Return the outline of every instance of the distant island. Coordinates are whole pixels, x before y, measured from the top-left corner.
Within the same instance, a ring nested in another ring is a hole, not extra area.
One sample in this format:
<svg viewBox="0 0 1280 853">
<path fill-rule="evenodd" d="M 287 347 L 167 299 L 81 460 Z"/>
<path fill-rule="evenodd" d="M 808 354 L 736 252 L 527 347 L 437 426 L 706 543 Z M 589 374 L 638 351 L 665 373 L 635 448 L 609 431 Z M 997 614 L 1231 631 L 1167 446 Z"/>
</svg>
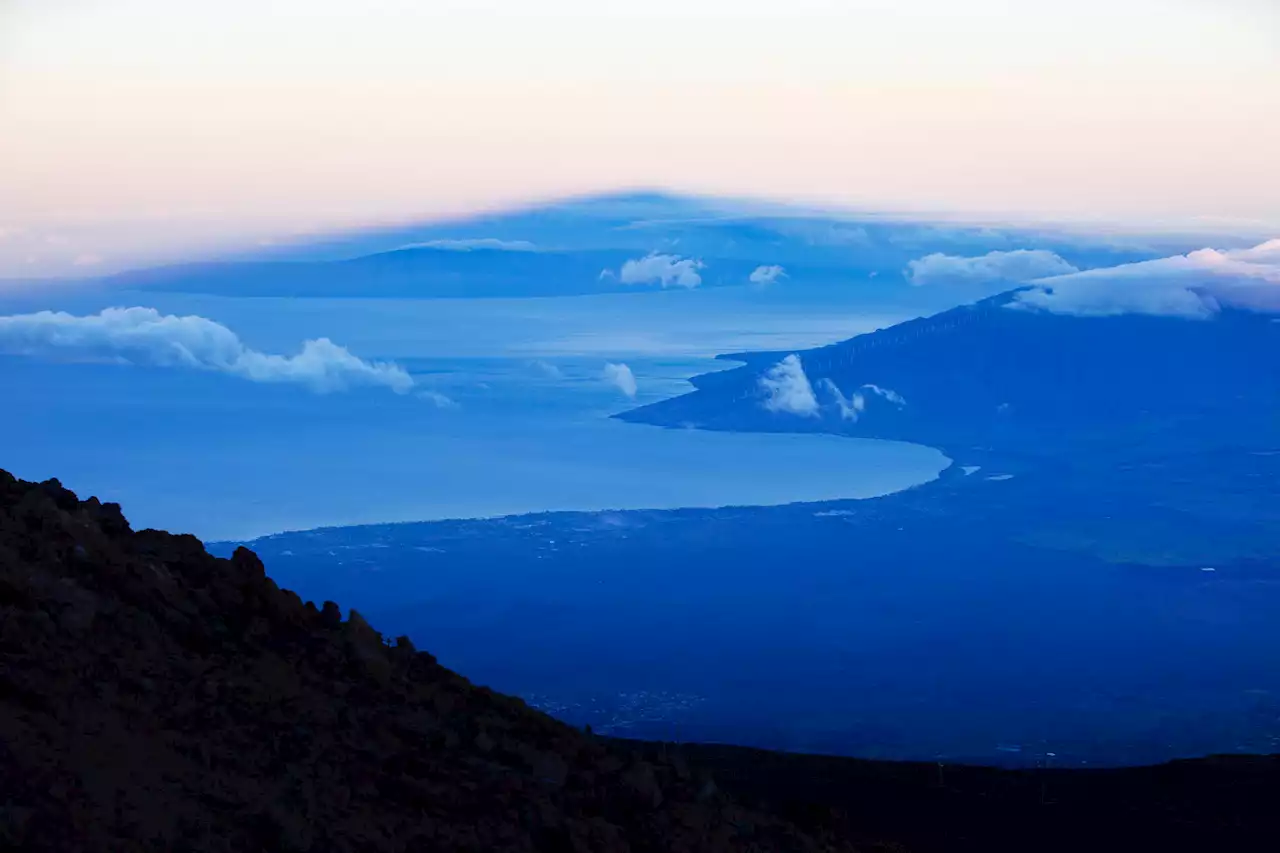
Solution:
<svg viewBox="0 0 1280 853">
<path fill-rule="evenodd" d="M 939 447 L 955 458 L 976 454 L 1050 460 L 1101 452 L 1112 456 L 1211 450 L 1268 451 L 1280 447 L 1276 417 L 1280 407 L 1280 376 L 1275 357 L 1280 350 L 1280 323 L 1275 315 L 1227 308 L 1206 319 L 1146 315 L 1078 316 L 1035 310 L 1017 303 L 1017 290 L 833 344 L 799 352 L 736 353 L 720 356 L 744 366 L 694 377 L 693 392 L 618 414 L 620 420 L 674 427 L 761 431 L 813 431 L 910 441 Z M 778 381 L 791 383 L 799 401 L 776 398 Z"/>
<path fill-rule="evenodd" d="M 1273 559 L 1280 550 L 1280 535 L 1270 521 L 1280 501 L 1280 478 L 1268 475 L 1280 458 L 1280 318 L 1265 313 L 1225 309 L 1206 319 L 1143 315 L 1073 316 L 1026 309 L 1016 304 L 1017 290 L 831 345 L 799 352 L 739 353 L 722 356 L 743 366 L 695 377 L 690 393 L 617 414 L 623 420 L 675 428 L 744 431 L 818 432 L 915 442 L 939 448 L 956 462 L 953 476 L 968 472 L 1006 480 L 1001 490 L 948 502 L 945 488 L 924 487 L 947 513 L 981 517 L 1015 529 L 1033 518 L 1052 516 L 1064 542 L 1105 520 L 1112 537 L 1128 538 L 1124 559 L 1187 560 Z M 1148 538 L 1151 514 L 1163 514 L 1158 539 Z M 1212 555 L 1201 545 L 1211 540 L 1220 550 Z M 1105 554 L 1109 544 L 1095 542 L 1095 551 Z M 1082 533 L 1076 546 L 1098 537 Z"/>
</svg>

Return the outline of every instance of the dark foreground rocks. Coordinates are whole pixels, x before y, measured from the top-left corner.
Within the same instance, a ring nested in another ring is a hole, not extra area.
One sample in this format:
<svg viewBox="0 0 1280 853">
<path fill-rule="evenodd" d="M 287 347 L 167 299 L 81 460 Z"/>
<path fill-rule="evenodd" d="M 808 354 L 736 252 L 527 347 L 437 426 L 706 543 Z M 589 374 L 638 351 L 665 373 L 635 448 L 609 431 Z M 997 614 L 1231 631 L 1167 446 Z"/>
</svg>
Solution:
<svg viewBox="0 0 1280 853">
<path fill-rule="evenodd" d="M 641 757 L 637 749 L 602 743 L 507 696 L 473 685 L 403 639 L 387 642 L 354 611 L 346 618 L 331 601 L 318 608 L 272 583 L 254 553 L 241 549 L 229 561 L 211 557 L 195 537 L 131 530 L 117 505 L 78 498 L 55 482 L 28 484 L 0 471 L 0 850 L 94 851 L 171 850 L 214 851 L 817 851 L 854 849 L 845 842 L 804 833 L 774 816 L 742 809 L 680 760 Z"/>
<path fill-rule="evenodd" d="M 448 671 L 405 639 L 385 639 L 354 611 L 346 615 L 331 601 L 318 607 L 273 584 L 255 554 L 240 548 L 229 561 L 211 557 L 195 537 L 131 529 L 117 505 L 79 499 L 56 482 L 26 483 L 0 471 L 0 851 L 649 851 L 984 851 L 1280 851 L 1280 760 L 1266 757 L 1214 758 L 1153 767 L 1094 771 L 1012 771 L 792 755 L 722 746 L 653 744 L 595 738 Z"/>
</svg>

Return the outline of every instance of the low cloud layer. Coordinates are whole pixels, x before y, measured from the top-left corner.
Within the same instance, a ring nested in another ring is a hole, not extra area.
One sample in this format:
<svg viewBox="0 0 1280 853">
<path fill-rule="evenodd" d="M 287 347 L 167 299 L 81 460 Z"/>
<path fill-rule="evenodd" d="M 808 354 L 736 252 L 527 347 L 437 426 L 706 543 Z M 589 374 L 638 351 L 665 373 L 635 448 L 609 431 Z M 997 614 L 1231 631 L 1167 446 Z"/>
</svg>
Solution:
<svg viewBox="0 0 1280 853">
<path fill-rule="evenodd" d="M 1014 306 L 1076 315 L 1103 316 L 1133 313 L 1200 318 L 1210 317 L 1226 306 L 1262 312 L 1280 312 L 1280 238 L 1251 248 L 1221 251 L 1208 248 L 1177 256 L 1038 279 L 1035 289 L 1019 294 Z"/>
<path fill-rule="evenodd" d="M 784 267 L 777 265 L 760 265 L 749 275 L 749 281 L 754 284 L 765 286 L 770 285 L 787 276 Z"/>
<path fill-rule="evenodd" d="M 386 387 L 398 393 L 407 393 L 415 382 L 403 368 L 393 363 L 364 361 L 325 337 L 306 341 L 297 355 L 287 356 L 265 353 L 249 348 L 228 328 L 204 317 L 164 315 L 149 307 L 109 308 L 95 315 L 75 316 L 67 313 L 46 311 L 30 314 L 0 317 L 0 352 L 42 358 L 108 360 L 139 365 L 192 368 L 228 374 L 255 382 L 300 384 L 322 394 L 354 387 Z"/>
<path fill-rule="evenodd" d="M 909 262 L 904 275 L 910 283 L 917 286 L 971 284 L 998 282 L 1022 283 L 1051 276 L 1064 275 L 1078 272 L 1077 268 L 1053 252 L 1045 250 L 1030 250 L 1020 249 L 1011 251 L 993 251 L 979 257 L 965 257 L 934 253 Z"/>
<path fill-rule="evenodd" d="M 676 255 L 651 253 L 643 258 L 628 260 L 622 266 L 618 274 L 619 281 L 626 284 L 659 284 L 664 288 L 673 286 L 688 288 L 694 288 L 701 284 L 702 280 L 698 271 L 705 266 L 701 261 Z"/>
<path fill-rule="evenodd" d="M 762 404 L 768 411 L 787 413 L 808 417 L 818 415 L 820 406 L 813 389 L 805 373 L 799 355 L 790 354 L 768 370 L 759 380 L 759 386 L 766 396 Z"/>
<path fill-rule="evenodd" d="M 635 398 L 637 391 L 637 382 L 629 366 L 623 363 L 606 363 L 603 373 L 605 381 L 617 388 L 629 398 Z"/>
<path fill-rule="evenodd" d="M 507 251 L 530 252 L 538 250 L 536 245 L 528 241 L 520 240 L 505 240 L 494 238 L 473 238 L 471 239 L 439 239 L 409 244 L 401 247 L 402 249 L 425 248 L 431 248 L 458 251 L 469 251 L 477 249 L 483 249 Z"/>
</svg>

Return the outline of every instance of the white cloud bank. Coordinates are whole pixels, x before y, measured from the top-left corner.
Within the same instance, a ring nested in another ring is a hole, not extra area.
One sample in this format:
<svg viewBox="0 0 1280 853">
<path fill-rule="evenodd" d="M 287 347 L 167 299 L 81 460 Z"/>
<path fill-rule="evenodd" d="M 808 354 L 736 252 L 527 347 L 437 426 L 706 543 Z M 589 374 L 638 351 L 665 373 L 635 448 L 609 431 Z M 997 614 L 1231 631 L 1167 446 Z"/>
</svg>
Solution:
<svg viewBox="0 0 1280 853">
<path fill-rule="evenodd" d="M 675 286 L 687 288 L 694 288 L 701 284 L 702 280 L 698 271 L 704 267 L 703 263 L 699 260 L 668 254 L 651 253 L 645 257 L 626 261 L 622 266 L 618 274 L 619 280 L 627 284 L 644 284 L 659 283 L 663 288 Z"/>
<path fill-rule="evenodd" d="M 627 364 L 606 363 L 603 373 L 605 381 L 617 388 L 629 398 L 635 398 L 637 391 L 637 383 L 633 373 Z"/>
<path fill-rule="evenodd" d="M 51 311 L 0 317 L 0 352 L 37 357 L 107 359 L 126 363 L 164 367 L 184 367 L 224 373 L 257 382 L 300 384 L 322 393 L 360 386 L 385 387 L 399 393 L 407 393 L 415 382 L 403 368 L 393 363 L 364 361 L 325 337 L 305 341 L 299 354 L 286 356 L 265 353 L 249 348 L 228 328 L 204 317 L 164 315 L 149 307 L 108 308 L 96 315 L 80 316 Z"/>
<path fill-rule="evenodd" d="M 1018 249 L 1010 251 L 993 251 L 979 257 L 965 257 L 934 253 L 909 262 L 904 275 L 911 284 L 919 286 L 938 284 L 974 284 L 988 282 L 1022 283 L 1042 278 L 1079 272 L 1076 267 L 1051 251 Z"/>
<path fill-rule="evenodd" d="M 1040 309 L 1063 314 L 1104 316 L 1133 313 L 1200 318 L 1210 317 L 1226 306 L 1262 312 L 1280 312 L 1280 239 L 1275 239 L 1251 248 L 1221 251 L 1208 248 L 1177 256 L 1037 279 L 1035 289 L 1019 294 L 1012 307 Z"/>
<path fill-rule="evenodd" d="M 768 286 L 787 276 L 785 269 L 779 265 L 760 265 L 748 276 L 751 283 L 763 286 Z"/>
<path fill-rule="evenodd" d="M 477 249 L 484 249 L 519 252 L 532 252 L 537 250 L 536 245 L 531 242 L 522 240 L 505 240 L 494 238 L 473 238 L 469 239 L 439 239 L 408 244 L 400 247 L 401 249 L 432 248 L 456 251 L 469 251 Z"/>
<path fill-rule="evenodd" d="M 770 411 L 787 413 L 803 416 L 817 416 L 820 408 L 813 389 L 805 373 L 799 355 L 790 354 L 768 370 L 759 380 L 759 386 L 765 393 L 764 408 Z"/>
</svg>

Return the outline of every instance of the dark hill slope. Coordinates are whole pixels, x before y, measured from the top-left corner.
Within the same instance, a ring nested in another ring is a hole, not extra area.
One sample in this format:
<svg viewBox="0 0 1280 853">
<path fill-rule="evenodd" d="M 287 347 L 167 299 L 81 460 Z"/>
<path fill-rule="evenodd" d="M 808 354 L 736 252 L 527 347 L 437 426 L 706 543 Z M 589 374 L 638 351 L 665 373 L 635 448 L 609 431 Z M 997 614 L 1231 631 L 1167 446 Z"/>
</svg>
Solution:
<svg viewBox="0 0 1280 853">
<path fill-rule="evenodd" d="M 791 754 L 714 744 L 692 744 L 683 748 L 688 759 L 714 772 L 716 781 L 746 804 L 836 833 L 864 837 L 890 837 L 914 853 L 1047 853 L 1177 851 L 1273 851 L 1280 848 L 1280 811 L 1273 806 L 1280 783 L 1280 756 L 1217 756 L 1144 767 L 1088 770 L 1039 768 L 1020 770 L 928 763 L 868 761 L 828 756 Z"/>
<path fill-rule="evenodd" d="M 1141 444 L 1146 450 L 1221 447 L 1272 448 L 1280 431 L 1280 323 L 1270 316 L 1230 310 L 1205 320 L 1147 316 L 1079 317 L 1008 308 L 1012 294 L 1003 295 L 798 354 L 821 408 L 815 417 L 766 410 L 760 378 L 787 353 L 754 353 L 725 356 L 747 362 L 743 367 L 696 377 L 695 392 L 621 414 L 622 419 L 669 426 L 693 425 L 710 429 L 831 432 L 915 441 L 949 449 L 978 445 L 1033 454 L 1094 445 Z M 869 383 L 893 391 L 906 400 L 902 407 L 864 389 L 867 406 L 856 421 L 843 418 L 828 381 L 847 397 Z"/>
<path fill-rule="evenodd" d="M 825 844 L 768 815 L 740 809 L 677 760 L 644 760 L 631 749 L 603 743 L 531 709 L 521 701 L 474 686 L 402 641 L 389 645 L 354 612 L 346 622 L 334 603 L 319 609 L 274 585 L 253 553 L 240 548 L 230 560 L 213 558 L 194 537 L 131 530 L 117 505 L 79 500 L 55 481 L 32 485 L 0 471 L 0 850 L 532 851 L 849 850 L 846 844 Z"/>
<path fill-rule="evenodd" d="M 1280 776 L 1277 758 L 1239 756 L 1112 771 L 1003 770 L 792 755 L 722 746 L 627 742 L 593 738 L 529 708 L 523 702 L 475 686 L 401 640 L 390 646 L 355 613 L 345 622 L 335 604 L 318 609 L 267 579 L 256 556 L 242 547 L 229 559 L 213 558 L 194 537 L 130 529 L 117 505 L 79 500 L 55 481 L 28 484 L 0 471 L 0 850 L 49 851 L 780 851 L 1136 851 L 1275 850 L 1280 836 L 1280 814 L 1273 807 Z"/>
</svg>

